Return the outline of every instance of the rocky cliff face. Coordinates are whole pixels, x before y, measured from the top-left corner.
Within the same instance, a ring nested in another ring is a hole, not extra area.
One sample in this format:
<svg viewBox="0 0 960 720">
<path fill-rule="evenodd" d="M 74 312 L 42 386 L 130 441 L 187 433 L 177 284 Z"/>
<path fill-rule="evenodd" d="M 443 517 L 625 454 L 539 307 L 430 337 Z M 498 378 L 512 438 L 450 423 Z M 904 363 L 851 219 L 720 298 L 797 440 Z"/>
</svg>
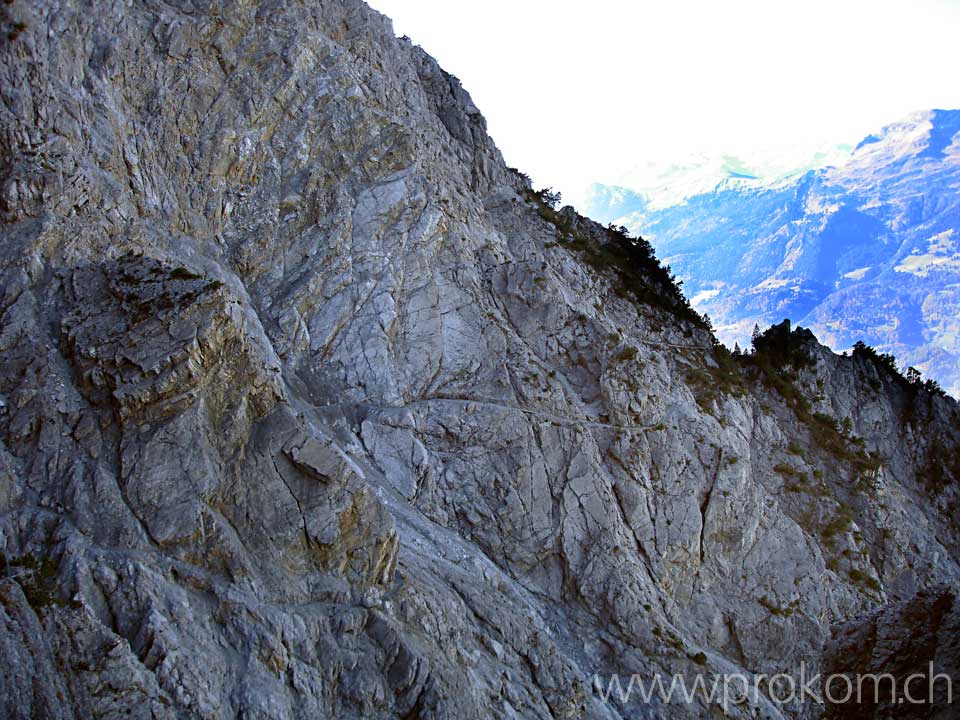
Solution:
<svg viewBox="0 0 960 720">
<path fill-rule="evenodd" d="M 959 578 L 957 404 L 906 385 L 868 357 L 836 357 L 801 333 L 787 335 L 793 356 L 731 360 L 652 265 L 625 265 L 623 241 L 569 211 L 554 213 L 503 163 L 466 91 L 421 50 L 393 36 L 389 22 L 357 0 L 264 2 L 16 0 L 4 6 L 0 96 L 2 259 L 0 267 L 0 658 L 0 706 L 5 717 L 280 718 L 530 718 L 701 717 L 715 711 L 707 700 L 603 702 L 593 674 L 792 671 L 802 660 L 817 668 L 832 625 Z M 787 717 L 818 711 L 761 699 L 726 708 L 731 717 Z"/>
</svg>

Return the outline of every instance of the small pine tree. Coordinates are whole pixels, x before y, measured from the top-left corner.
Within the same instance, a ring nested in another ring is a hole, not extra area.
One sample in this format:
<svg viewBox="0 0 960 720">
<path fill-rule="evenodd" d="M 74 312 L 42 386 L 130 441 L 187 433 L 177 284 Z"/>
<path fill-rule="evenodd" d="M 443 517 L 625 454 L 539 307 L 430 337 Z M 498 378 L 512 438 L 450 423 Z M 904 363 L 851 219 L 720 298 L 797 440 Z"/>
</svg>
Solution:
<svg viewBox="0 0 960 720">
<path fill-rule="evenodd" d="M 539 193 L 540 197 L 543 202 L 550 207 L 555 210 L 560 206 L 562 197 L 560 192 L 548 187 L 543 189 Z"/>
</svg>

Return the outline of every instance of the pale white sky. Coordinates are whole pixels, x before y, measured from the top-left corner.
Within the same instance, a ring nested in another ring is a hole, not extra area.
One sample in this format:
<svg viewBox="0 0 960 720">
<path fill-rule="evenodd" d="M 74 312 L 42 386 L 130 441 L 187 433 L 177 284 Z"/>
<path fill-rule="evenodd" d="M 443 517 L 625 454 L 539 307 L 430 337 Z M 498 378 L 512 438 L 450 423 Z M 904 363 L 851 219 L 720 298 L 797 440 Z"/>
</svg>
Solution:
<svg viewBox="0 0 960 720">
<path fill-rule="evenodd" d="M 638 188 L 655 184 L 668 166 L 728 155 L 774 171 L 807 162 L 818 148 L 852 142 L 914 111 L 932 108 L 960 108 L 960 0 L 632 0 L 483 0 L 368 0 L 372 6 L 393 18 L 397 35 L 408 35 L 461 80 L 488 121 L 489 129 L 509 163 L 529 173 L 537 184 L 561 188 L 567 200 L 579 201 L 589 183 L 622 184 Z"/>
</svg>

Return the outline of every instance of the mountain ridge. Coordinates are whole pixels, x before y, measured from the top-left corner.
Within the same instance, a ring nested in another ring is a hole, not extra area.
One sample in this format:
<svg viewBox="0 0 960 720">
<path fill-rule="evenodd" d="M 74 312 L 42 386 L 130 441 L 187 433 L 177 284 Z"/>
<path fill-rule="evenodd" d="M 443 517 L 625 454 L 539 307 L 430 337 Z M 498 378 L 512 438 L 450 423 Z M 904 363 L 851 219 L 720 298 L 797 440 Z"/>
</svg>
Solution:
<svg viewBox="0 0 960 720">
<path fill-rule="evenodd" d="M 602 678 L 728 672 L 754 676 L 842 662 L 829 650 L 833 623 L 862 623 L 960 582 L 959 469 L 946 461 L 960 448 L 958 404 L 905 381 L 869 352 L 840 358 L 789 324 L 770 329 L 747 360 L 722 351 L 645 243 L 560 208 L 505 166 L 467 92 L 423 51 L 394 36 L 389 21 L 357 0 L 315 2 L 42 0 L 2 5 L 7 40 L 0 42 L 0 349 L 0 659 L 0 713 L 11 718 L 530 718 L 705 717 L 719 711 L 718 702 L 602 698 Z M 816 716 L 811 703 L 779 704 L 765 691 L 724 709 L 731 718 Z M 947 623 L 959 610 L 940 596 L 935 601 Z"/>
<path fill-rule="evenodd" d="M 644 229 L 686 283 L 698 309 L 712 316 L 724 341 L 746 343 L 754 323 L 765 325 L 787 317 L 813 329 L 829 346 L 845 351 L 861 339 L 940 382 L 955 395 L 960 391 L 960 351 L 950 317 L 956 302 L 958 261 L 953 236 L 960 219 L 960 209 L 953 200 L 960 172 L 960 153 L 955 139 L 960 131 L 960 111 L 935 110 L 917 113 L 864 140 L 844 164 L 811 172 L 785 183 L 719 186 L 714 193 L 695 196 L 670 209 L 647 211 L 639 198 L 632 214 L 623 198 L 606 215 L 620 214 L 616 221 Z M 617 198 L 629 197 L 619 190 Z"/>
</svg>

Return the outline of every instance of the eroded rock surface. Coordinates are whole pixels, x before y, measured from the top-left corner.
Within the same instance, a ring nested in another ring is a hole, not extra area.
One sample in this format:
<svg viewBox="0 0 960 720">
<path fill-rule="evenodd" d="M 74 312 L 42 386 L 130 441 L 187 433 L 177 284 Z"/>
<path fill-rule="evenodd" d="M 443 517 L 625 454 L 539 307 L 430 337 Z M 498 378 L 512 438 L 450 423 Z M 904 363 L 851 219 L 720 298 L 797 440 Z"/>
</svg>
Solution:
<svg viewBox="0 0 960 720">
<path fill-rule="evenodd" d="M 906 385 L 865 357 L 838 357 L 801 337 L 814 362 L 802 368 L 735 369 L 658 273 L 609 267 L 613 235 L 568 211 L 551 212 L 504 163 L 461 84 L 358 0 L 253 2 L 16 0 L 5 5 L 0 67 L 0 241 L 0 544 L 4 558 L 0 600 L 0 701 L 6 716 L 206 718 L 694 718 L 720 712 L 714 702 L 603 702 L 593 675 L 714 672 L 791 673 L 802 660 L 817 668 L 832 626 L 959 579 L 957 404 Z M 764 701 L 728 708 L 731 716 L 783 718 L 818 712 Z"/>
<path fill-rule="evenodd" d="M 867 617 L 838 626 L 824 654 L 824 672 L 848 677 L 852 691 L 849 701 L 843 702 L 848 692 L 847 683 L 836 677 L 827 699 L 835 699 L 825 716 L 828 720 L 868 720 L 885 717 L 948 719 L 955 716 L 955 680 L 960 674 L 960 616 L 955 588 L 931 588 L 920 593 L 911 600 L 886 606 L 870 613 Z"/>
</svg>

